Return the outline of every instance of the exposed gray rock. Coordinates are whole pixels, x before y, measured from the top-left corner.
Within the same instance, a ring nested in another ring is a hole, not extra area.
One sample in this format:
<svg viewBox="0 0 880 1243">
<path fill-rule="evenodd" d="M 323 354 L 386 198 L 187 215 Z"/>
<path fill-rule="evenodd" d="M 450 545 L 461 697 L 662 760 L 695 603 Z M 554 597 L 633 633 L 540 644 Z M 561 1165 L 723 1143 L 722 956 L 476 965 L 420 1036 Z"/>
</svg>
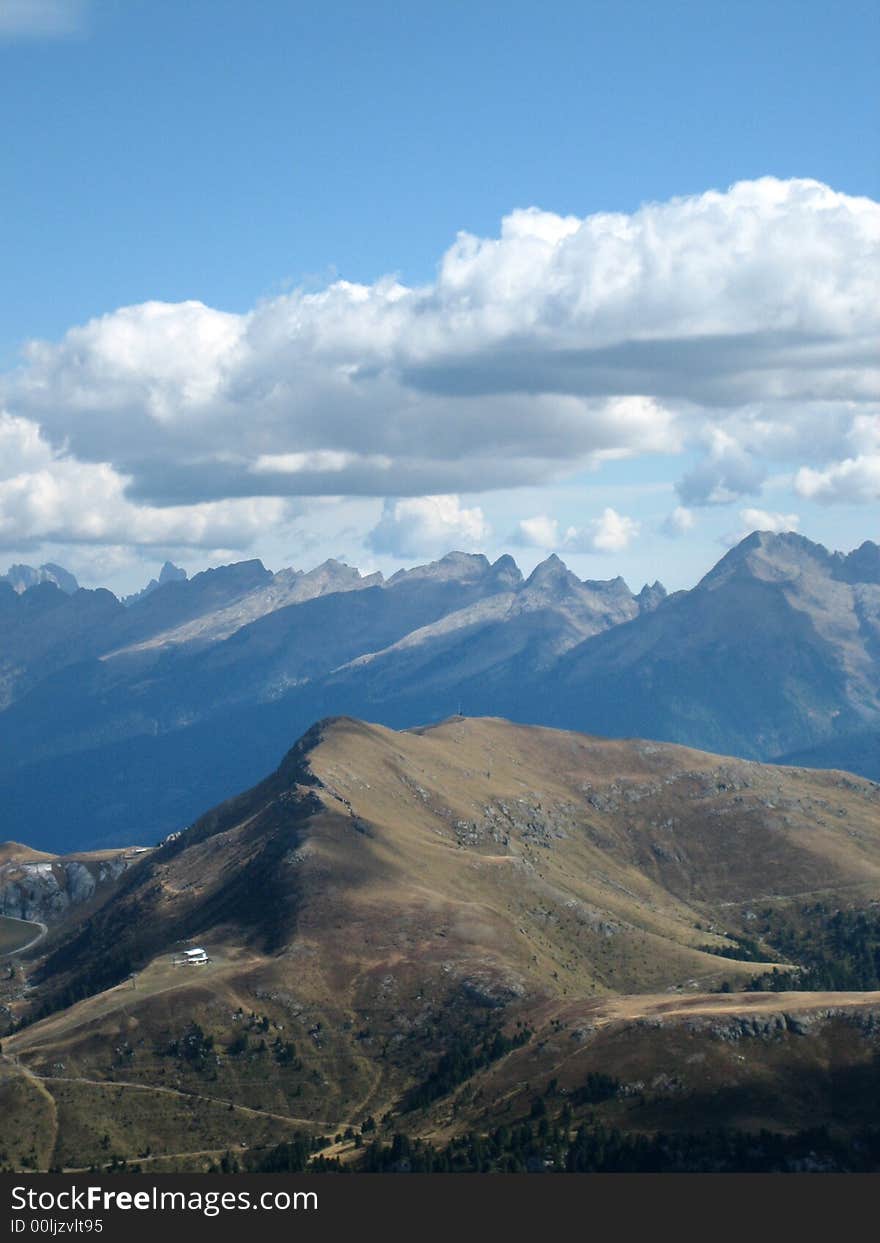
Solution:
<svg viewBox="0 0 880 1243">
<path fill-rule="evenodd" d="M 88 902 L 98 890 L 111 884 L 138 858 L 123 851 L 107 859 L 85 863 L 68 859 L 56 859 L 49 862 L 24 862 L 14 859 L 0 867 L 0 914 L 16 918 L 53 924 L 63 917 L 70 908 Z"/>
<path fill-rule="evenodd" d="M 17 593 L 21 594 L 40 583 L 48 582 L 54 584 L 67 595 L 73 595 L 80 587 L 74 575 L 63 567 L 53 563 L 45 563 L 37 568 L 24 564 L 13 564 L 5 575 L 0 576 L 0 580 L 9 583 Z"/>
<path fill-rule="evenodd" d="M 177 582 L 186 581 L 188 576 L 186 570 L 175 565 L 171 561 L 166 561 L 161 568 L 158 579 L 151 579 L 142 590 L 124 598 L 123 602 L 126 606 L 130 606 L 149 595 L 160 587 L 170 582 Z"/>
<path fill-rule="evenodd" d="M 501 978 L 488 972 L 478 974 L 474 973 L 463 978 L 460 983 L 460 988 L 470 1002 L 491 1009 L 501 1008 L 522 997 L 526 991 L 522 982 L 509 977 Z"/>
</svg>

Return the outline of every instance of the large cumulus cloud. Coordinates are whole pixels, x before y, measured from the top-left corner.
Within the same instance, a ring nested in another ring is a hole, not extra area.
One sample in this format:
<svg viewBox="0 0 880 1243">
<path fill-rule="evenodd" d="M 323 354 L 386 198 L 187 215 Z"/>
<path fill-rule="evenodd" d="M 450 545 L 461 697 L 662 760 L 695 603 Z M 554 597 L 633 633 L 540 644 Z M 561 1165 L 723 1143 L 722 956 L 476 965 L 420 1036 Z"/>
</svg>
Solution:
<svg viewBox="0 0 880 1243">
<path fill-rule="evenodd" d="M 759 491 L 768 462 L 791 462 L 803 492 L 827 500 L 872 496 L 873 465 L 852 448 L 857 429 L 877 416 L 878 252 L 880 205 L 809 181 L 764 179 L 622 213 L 565 218 L 532 209 L 512 212 L 495 239 L 461 234 L 442 258 L 434 283 L 413 289 L 390 277 L 367 286 L 340 281 L 317 293 L 296 292 L 264 302 L 247 314 L 228 314 L 194 302 L 126 307 L 71 329 L 60 342 L 30 342 L 20 367 L 3 378 L 0 391 L 7 409 L 52 444 L 55 473 L 80 465 L 106 468 L 138 509 L 233 503 L 247 498 L 343 495 L 434 497 L 540 483 L 608 458 L 696 449 L 700 459 L 680 479 L 681 500 L 687 507 L 730 502 Z"/>
<path fill-rule="evenodd" d="M 380 521 L 367 537 L 367 546 L 377 553 L 386 553 L 399 559 L 433 553 L 442 553 L 452 549 L 478 549 L 484 546 L 491 533 L 480 507 L 467 508 L 462 506 L 458 495 L 447 495 L 400 499 L 394 502 L 386 501 Z"/>
<path fill-rule="evenodd" d="M 239 498 L 189 505 L 159 507 L 133 503 L 126 495 L 126 480 L 107 463 L 85 463 L 51 449 L 34 423 L 0 411 L 0 547 L 21 549 L 46 542 L 215 549 L 247 547 L 270 526 L 280 524 L 291 516 L 293 505 L 283 498 L 263 497 Z"/>
<path fill-rule="evenodd" d="M 875 502 L 880 500 L 880 414 L 855 416 L 846 438 L 851 454 L 821 470 L 802 467 L 795 477 L 795 490 L 803 497 L 825 503 L 854 503 Z"/>
</svg>

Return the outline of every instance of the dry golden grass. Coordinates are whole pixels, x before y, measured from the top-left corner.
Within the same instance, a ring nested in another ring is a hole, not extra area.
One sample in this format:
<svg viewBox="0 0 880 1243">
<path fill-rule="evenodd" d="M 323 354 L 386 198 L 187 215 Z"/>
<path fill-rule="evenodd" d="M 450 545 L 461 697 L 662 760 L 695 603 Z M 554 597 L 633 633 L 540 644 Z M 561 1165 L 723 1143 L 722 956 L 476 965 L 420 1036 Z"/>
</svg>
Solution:
<svg viewBox="0 0 880 1243">
<path fill-rule="evenodd" d="M 574 1103 L 574 1125 L 587 1114 L 625 1131 L 700 1130 L 720 1126 L 752 1130 L 790 1131 L 828 1125 L 847 1128 L 876 1124 L 874 1090 L 860 1088 L 859 1076 L 867 1071 L 866 1085 L 875 1072 L 880 1026 L 880 993 L 750 993 L 679 998 L 642 996 L 608 999 L 588 1007 L 573 1005 L 535 1015 L 535 1035 L 528 1044 L 488 1067 L 450 1095 L 408 1121 L 412 1130 L 442 1144 L 468 1128 L 483 1129 L 528 1118 L 535 1097 L 545 1096 L 557 1111 L 566 1100 Z M 606 1101 L 578 1104 L 577 1089 L 596 1073 L 612 1076 L 620 1086 Z"/>
<path fill-rule="evenodd" d="M 51 1165 L 58 1130 L 56 1109 L 53 1097 L 38 1077 L 4 1059 L 0 1063 L 0 1097 L 3 1107 L 0 1117 L 0 1168 L 45 1170 Z"/>
<path fill-rule="evenodd" d="M 50 862 L 58 856 L 35 850 L 26 845 L 13 841 L 0 842 L 0 866 L 13 862 Z"/>
<path fill-rule="evenodd" d="M 455 719 L 429 730 L 402 733 L 345 719 L 323 724 L 305 760 L 292 756 L 270 780 L 203 819 L 183 849 L 146 860 L 121 898 L 104 906 L 97 925 L 106 944 L 124 943 L 135 931 L 159 950 L 136 977 L 19 1031 L 2 1045 L 60 1101 L 58 1152 L 66 1163 L 90 1163 L 104 1134 L 131 1160 L 148 1147 L 155 1161 L 205 1163 L 232 1138 L 211 1111 L 254 1109 L 255 1142 L 300 1126 L 334 1131 L 394 1107 L 455 1031 L 524 1021 L 536 1033 L 530 1042 L 429 1112 L 419 1125 L 440 1136 L 527 1103 L 528 1084 L 618 1063 L 629 1073 L 636 1061 L 662 1077 L 653 1048 L 684 1067 L 692 1054 L 714 1069 L 698 1090 L 706 1092 L 739 1066 L 733 1048 L 710 1029 L 743 1016 L 873 1011 L 880 998 L 858 994 L 711 994 L 723 979 L 736 988 L 768 965 L 737 958 L 752 905 L 801 901 L 807 894 L 859 904 L 880 896 L 880 790 L 845 774 L 763 766 L 665 744 L 600 739 L 496 721 Z M 266 1050 L 237 1057 L 225 1051 L 255 1014 L 269 1039 L 295 1042 L 297 1067 L 281 1064 Z M 220 1060 L 196 1067 L 161 1051 L 195 1023 L 214 1040 Z M 171 968 L 168 958 L 183 936 L 206 945 L 214 961 L 206 968 Z M 121 1112 L 115 1123 L 104 1103 L 118 1092 Z M 90 964 L 77 962 L 60 979 L 66 984 Z M 754 1066 L 774 1065 L 764 1049 Z M 802 1056 L 786 1035 L 789 1058 Z M 839 1037 L 836 1058 L 850 1046 Z"/>
<path fill-rule="evenodd" d="M 117 1155 L 140 1160 L 208 1149 L 217 1152 L 245 1147 L 268 1146 L 288 1140 L 297 1132 L 309 1129 L 302 1123 L 239 1108 L 205 1097 L 148 1086 L 107 1083 L 69 1082 L 56 1077 L 45 1080 L 57 1103 L 60 1136 L 55 1153 L 55 1162 L 65 1168 L 105 1163 Z"/>
</svg>

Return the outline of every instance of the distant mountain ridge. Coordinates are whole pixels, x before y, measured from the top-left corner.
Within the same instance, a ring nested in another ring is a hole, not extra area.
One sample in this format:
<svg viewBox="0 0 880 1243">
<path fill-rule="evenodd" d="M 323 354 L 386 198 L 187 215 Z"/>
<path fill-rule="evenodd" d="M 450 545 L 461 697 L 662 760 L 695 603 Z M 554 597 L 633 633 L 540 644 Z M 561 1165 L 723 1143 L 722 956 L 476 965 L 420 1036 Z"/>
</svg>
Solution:
<svg viewBox="0 0 880 1243">
<path fill-rule="evenodd" d="M 615 736 L 643 736 L 763 760 L 815 752 L 849 758 L 852 770 L 873 776 L 870 743 L 846 743 L 880 729 L 880 548 L 869 541 L 848 554 L 833 553 L 799 535 L 755 532 L 726 554 L 693 589 L 668 595 L 658 581 L 634 594 L 621 578 L 582 582 L 553 554 L 524 579 L 514 560 L 458 552 L 383 579 L 331 560 L 308 572 L 286 569 L 272 575 L 257 559 L 206 571 L 187 580 L 168 571 L 165 582 L 124 605 L 109 592 L 80 590 L 69 596 L 47 581 L 17 594 L 7 583 L 0 595 L 0 811 L 28 824 L 33 844 L 57 851 L 156 839 L 186 824 L 205 807 L 247 785 L 278 760 L 288 740 L 322 716 L 346 714 L 401 728 L 433 722 L 460 711 Z"/>
<path fill-rule="evenodd" d="M 161 568 L 158 579 L 151 579 L 144 588 L 137 592 L 123 598 L 123 603 L 127 605 L 133 604 L 169 582 L 184 581 L 188 578 L 187 571 L 167 560 Z"/>
<path fill-rule="evenodd" d="M 553 724 L 564 724 L 579 716 L 579 698 L 588 688 L 592 703 L 588 727 L 613 734 L 629 731 L 631 720 L 646 734 L 695 745 L 718 746 L 752 758 L 769 758 L 856 732 L 880 720 L 880 547 L 867 542 L 848 556 L 834 554 L 796 534 L 754 533 L 732 550 L 690 591 L 676 593 L 660 609 L 567 654 L 554 671 L 550 687 L 556 706 Z"/>
<path fill-rule="evenodd" d="M 41 583 L 46 582 L 53 583 L 66 594 L 71 595 L 78 590 L 79 585 L 74 575 L 59 565 L 52 563 L 46 563 L 36 567 L 25 564 L 13 564 L 5 575 L 0 576 L 0 582 L 8 583 L 18 595 Z"/>
</svg>

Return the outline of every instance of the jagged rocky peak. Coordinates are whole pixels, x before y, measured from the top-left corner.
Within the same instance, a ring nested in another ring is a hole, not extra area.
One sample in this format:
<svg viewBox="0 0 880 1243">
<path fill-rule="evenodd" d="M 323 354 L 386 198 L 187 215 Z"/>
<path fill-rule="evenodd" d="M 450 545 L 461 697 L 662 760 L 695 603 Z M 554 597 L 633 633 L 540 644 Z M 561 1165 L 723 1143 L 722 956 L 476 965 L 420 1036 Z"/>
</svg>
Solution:
<svg viewBox="0 0 880 1243">
<path fill-rule="evenodd" d="M 282 607 L 284 603 L 296 603 L 320 596 L 381 586 L 385 579 L 380 571 L 365 576 L 356 568 L 339 559 L 330 558 L 321 564 L 307 571 L 285 567 L 273 576 L 269 592 L 277 607 Z"/>
<path fill-rule="evenodd" d="M 384 581 L 382 573 L 378 571 L 369 575 L 362 575 L 359 569 L 335 558 L 329 558 L 325 562 L 304 574 L 304 579 L 320 579 L 329 584 L 345 587 L 355 583 L 361 584 L 368 583 L 377 585 Z"/>
<path fill-rule="evenodd" d="M 185 572 L 173 567 L 164 582 L 151 581 L 147 588 L 123 601 L 126 607 L 145 604 L 153 616 L 167 608 L 207 606 L 222 601 L 230 602 L 255 589 L 273 581 L 273 575 L 258 558 L 207 569 L 188 578 Z"/>
<path fill-rule="evenodd" d="M 46 582 L 54 584 L 67 595 L 73 595 L 80 587 L 74 575 L 64 568 L 54 563 L 45 563 L 36 568 L 26 564 L 13 564 L 0 580 L 8 583 L 17 594 L 21 594 L 33 587 Z"/>
<path fill-rule="evenodd" d="M 755 531 L 738 544 L 703 578 L 703 584 L 710 585 L 726 581 L 735 573 L 746 573 L 766 581 L 791 581 L 805 576 L 820 575 L 851 583 L 880 583 L 880 546 L 869 539 L 849 553 L 833 552 L 795 532 L 774 533 Z"/>
<path fill-rule="evenodd" d="M 124 598 L 123 603 L 128 606 L 150 595 L 159 588 L 173 582 L 186 581 L 188 576 L 185 570 L 166 560 L 161 568 L 158 579 L 154 578 L 150 579 L 146 586 L 138 592 Z"/>
<path fill-rule="evenodd" d="M 788 581 L 798 578 L 805 573 L 833 573 L 834 558 L 823 545 L 815 543 L 795 532 L 778 533 L 765 531 L 755 531 L 734 546 L 700 582 L 699 587 L 713 589 L 735 577 L 744 575 L 766 581 Z"/>
<path fill-rule="evenodd" d="M 551 553 L 547 558 L 536 566 L 525 582 L 525 589 L 560 590 L 581 587 L 581 582 L 555 553 Z"/>
<path fill-rule="evenodd" d="M 666 588 L 658 579 L 652 584 L 645 583 L 637 595 L 636 599 L 641 612 L 652 612 L 666 599 L 668 594 Z"/>
<path fill-rule="evenodd" d="M 486 555 L 480 554 L 472 554 L 460 551 L 452 551 L 436 561 L 407 570 L 398 571 L 388 581 L 389 586 L 405 581 L 414 582 L 428 580 L 438 582 L 445 581 L 474 582 L 484 578 L 491 567 Z"/>
<path fill-rule="evenodd" d="M 594 594 L 620 600 L 630 600 L 635 599 L 628 585 L 623 577 L 619 575 L 612 579 L 606 580 L 583 580 L 582 587 Z"/>
<path fill-rule="evenodd" d="M 166 560 L 161 568 L 158 580 L 158 585 L 161 586 L 169 582 L 178 581 L 184 581 L 188 578 L 187 571 L 171 562 Z"/>
<path fill-rule="evenodd" d="M 869 583 L 880 584 L 880 545 L 868 539 L 848 554 L 834 553 L 835 567 L 835 576 L 852 583 Z"/>
<path fill-rule="evenodd" d="M 508 554 L 504 554 L 491 565 L 492 574 L 501 590 L 516 590 L 524 581 L 522 573 L 513 557 Z"/>
<path fill-rule="evenodd" d="M 242 588 L 250 588 L 262 585 L 272 579 L 273 575 L 264 566 L 261 560 L 256 558 L 245 561 L 237 562 L 204 570 L 189 580 L 190 585 L 205 586 L 209 584 L 219 584 L 240 586 Z"/>
<path fill-rule="evenodd" d="M 187 580 L 166 584 L 163 589 L 163 597 L 166 592 L 181 592 L 187 599 L 213 602 L 220 600 L 231 600 L 272 582 L 274 576 L 258 558 L 205 569 Z"/>
</svg>

